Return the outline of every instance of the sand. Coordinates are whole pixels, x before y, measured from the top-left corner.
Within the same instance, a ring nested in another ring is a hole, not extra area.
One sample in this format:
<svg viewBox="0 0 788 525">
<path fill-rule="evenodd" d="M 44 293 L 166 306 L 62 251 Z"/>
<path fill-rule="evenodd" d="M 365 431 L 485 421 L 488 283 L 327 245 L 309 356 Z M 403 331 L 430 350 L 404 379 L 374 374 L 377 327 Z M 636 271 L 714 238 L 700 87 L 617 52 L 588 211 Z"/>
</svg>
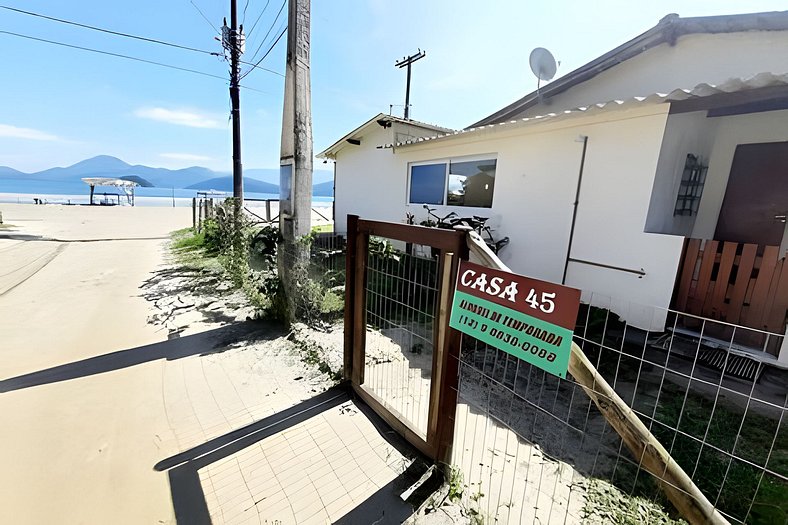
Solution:
<svg viewBox="0 0 788 525">
<path fill-rule="evenodd" d="M 149 304 L 140 295 L 139 285 L 162 261 L 163 246 L 170 231 L 190 224 L 190 209 L 156 208 L 1 205 L 5 225 L 0 231 L 0 428 L 0 448 L 3 468 L 0 472 L 0 523 L 173 523 L 174 518 L 166 474 L 153 471 L 154 463 L 178 451 L 167 422 L 162 395 L 163 359 L 97 374 L 86 365 L 69 367 L 42 381 L 42 385 L 25 387 L 7 380 L 24 374 L 165 340 L 168 334 L 147 323 Z M 63 371 L 77 376 L 63 381 Z"/>
</svg>

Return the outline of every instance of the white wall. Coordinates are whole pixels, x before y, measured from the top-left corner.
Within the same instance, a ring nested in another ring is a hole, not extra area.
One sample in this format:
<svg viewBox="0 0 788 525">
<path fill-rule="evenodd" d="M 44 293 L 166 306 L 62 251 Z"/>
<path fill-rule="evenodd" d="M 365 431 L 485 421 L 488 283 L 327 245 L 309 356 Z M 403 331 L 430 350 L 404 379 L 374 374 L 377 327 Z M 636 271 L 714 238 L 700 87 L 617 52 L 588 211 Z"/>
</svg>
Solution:
<svg viewBox="0 0 788 525">
<path fill-rule="evenodd" d="M 715 141 L 711 150 L 709 168 L 697 218 L 692 233 L 692 237 L 707 239 L 713 238 L 716 228 L 717 220 L 724 196 L 736 147 L 741 144 L 788 141 L 788 110 L 784 110 L 709 119 L 718 121 Z"/>
<path fill-rule="evenodd" d="M 501 252 L 501 259 L 517 272 L 542 279 L 560 282 L 563 272 L 582 149 L 581 134 L 589 137 L 572 257 L 646 271 L 642 280 L 633 274 L 570 263 L 567 284 L 599 295 L 621 298 L 614 311 L 629 316 L 628 322 L 647 328 L 661 329 L 662 318 L 651 308 L 635 311 L 628 302 L 666 309 L 670 302 L 683 238 L 643 232 L 668 109 L 666 104 L 625 111 L 612 111 L 570 120 L 538 123 L 532 126 L 476 133 L 445 141 L 430 142 L 399 148 L 392 157 L 390 150 L 381 150 L 357 159 L 343 166 L 343 156 L 337 158 L 337 216 L 350 210 L 367 218 L 402 221 L 406 211 L 408 163 L 470 155 L 496 154 L 498 160 L 493 209 L 439 207 L 439 215 L 455 210 L 458 214 L 492 216 L 499 224 L 495 236 L 509 236 L 512 242 Z M 353 187 L 352 195 L 357 201 L 350 204 L 341 196 L 342 187 Z M 425 216 L 420 206 L 412 206 L 420 219 Z"/>
<path fill-rule="evenodd" d="M 647 95 L 657 92 L 667 93 L 678 88 L 692 88 L 701 83 L 719 84 L 731 78 L 744 78 L 764 72 L 779 74 L 788 72 L 788 31 L 764 31 L 721 34 L 702 34 L 686 35 L 679 38 L 676 45 L 662 44 L 607 70 L 593 78 L 525 111 L 521 116 L 534 116 L 596 103 Z"/>
<path fill-rule="evenodd" d="M 378 145 L 390 143 L 392 139 L 392 128 L 377 127 L 362 137 L 362 144 L 358 146 L 348 144 L 336 154 L 335 189 L 335 232 L 347 232 L 347 214 L 354 214 L 367 218 L 399 222 L 404 216 L 402 204 L 405 198 L 400 179 L 403 175 L 397 171 L 393 162 L 393 154 L 391 149 L 377 149 Z"/>
<path fill-rule="evenodd" d="M 691 235 L 696 216 L 673 216 L 687 155 L 688 154 L 700 155 L 702 164 L 708 165 L 712 148 L 715 138 L 718 119 L 706 119 L 706 111 L 669 115 L 664 135 L 646 223 L 646 231 L 651 232 L 687 236 Z"/>
</svg>

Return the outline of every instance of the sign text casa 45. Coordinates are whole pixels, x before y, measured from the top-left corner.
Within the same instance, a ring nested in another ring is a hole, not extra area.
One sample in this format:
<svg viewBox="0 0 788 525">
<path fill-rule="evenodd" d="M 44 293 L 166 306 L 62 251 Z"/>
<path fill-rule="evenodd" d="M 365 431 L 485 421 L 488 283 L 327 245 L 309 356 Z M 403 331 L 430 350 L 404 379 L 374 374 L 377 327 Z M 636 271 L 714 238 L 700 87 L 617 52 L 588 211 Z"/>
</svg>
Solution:
<svg viewBox="0 0 788 525">
<path fill-rule="evenodd" d="M 572 335 L 579 306 L 580 291 L 575 289 L 506 272 L 483 267 L 463 260 L 460 265 L 450 322 L 450 326 L 491 345 L 563 378 L 566 374 L 571 349 Z"/>
</svg>

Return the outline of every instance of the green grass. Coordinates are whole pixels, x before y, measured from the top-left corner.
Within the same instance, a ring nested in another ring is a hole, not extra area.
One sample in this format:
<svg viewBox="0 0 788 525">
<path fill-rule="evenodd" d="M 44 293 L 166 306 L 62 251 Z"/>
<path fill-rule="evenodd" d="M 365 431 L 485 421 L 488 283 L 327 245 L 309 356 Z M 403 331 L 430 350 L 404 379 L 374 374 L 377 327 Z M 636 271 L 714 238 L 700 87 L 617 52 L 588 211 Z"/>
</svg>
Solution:
<svg viewBox="0 0 788 525">
<path fill-rule="evenodd" d="M 181 250 L 190 251 L 205 248 L 205 237 L 204 233 L 196 233 L 193 228 L 185 228 L 175 231 L 171 233 L 172 243 L 172 248 L 175 250 Z"/>
<path fill-rule="evenodd" d="M 317 225 L 312 227 L 311 230 L 312 233 L 329 233 L 334 231 L 334 227 L 333 224 L 324 224 L 322 225 Z"/>
<path fill-rule="evenodd" d="M 769 474 L 762 475 L 763 470 L 753 465 L 767 465 L 769 469 L 782 475 L 788 474 L 788 431 L 778 428 L 779 420 L 756 413 L 751 409 L 745 415 L 744 408 L 720 401 L 715 408 L 712 400 L 690 391 L 684 403 L 685 390 L 675 385 L 665 383 L 656 412 L 656 420 L 672 427 L 678 426 L 681 434 L 657 424 L 653 424 L 652 431 L 668 450 L 673 442 L 672 456 L 691 476 L 701 490 L 713 503 L 719 497 L 716 507 L 738 520 L 753 524 L 787 523 L 788 519 L 788 484 Z M 701 444 L 688 435 L 703 440 L 705 434 L 706 443 L 747 461 L 736 460 L 708 446 L 701 448 Z M 741 432 L 737 442 L 736 435 L 741 425 Z M 747 516 L 751 501 L 752 509 Z M 684 404 L 684 414 L 680 414 Z"/>
</svg>

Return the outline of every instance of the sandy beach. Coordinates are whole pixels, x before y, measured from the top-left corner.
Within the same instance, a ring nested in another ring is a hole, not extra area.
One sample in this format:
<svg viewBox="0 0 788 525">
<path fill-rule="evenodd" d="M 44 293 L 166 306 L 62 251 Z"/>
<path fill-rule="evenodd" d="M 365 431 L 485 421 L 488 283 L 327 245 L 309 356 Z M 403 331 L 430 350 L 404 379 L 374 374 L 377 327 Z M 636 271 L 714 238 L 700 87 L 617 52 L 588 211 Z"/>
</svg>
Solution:
<svg viewBox="0 0 788 525">
<path fill-rule="evenodd" d="M 2 205 L 5 227 L 0 233 L 12 237 L 0 240 L 0 380 L 19 376 L 105 354 L 161 341 L 167 337 L 146 322 L 149 306 L 139 292 L 140 283 L 162 262 L 162 247 L 170 231 L 189 225 L 191 218 L 188 208 L 110 208 L 71 206 Z M 0 477 L 0 523 L 170 523 L 173 517 L 166 476 L 149 467 L 175 450 L 162 403 L 162 361 L 153 361 L 133 367 L 25 388 L 0 390 L 2 473 Z"/>
<path fill-rule="evenodd" d="M 176 498 L 194 496 L 177 478 L 179 469 L 158 468 L 174 458 L 310 399 L 334 385 L 332 378 L 313 364 L 305 364 L 293 339 L 276 326 L 247 320 L 255 314 L 243 295 L 224 282 L 219 270 L 190 269 L 174 264 L 168 249 L 169 232 L 191 224 L 190 208 L 144 207 L 104 207 L 2 204 L 4 224 L 0 232 L 0 445 L 3 467 L 0 477 L 0 523 L 29 524 L 140 523 L 236 523 L 270 517 L 272 507 L 257 507 L 255 503 L 277 495 L 258 491 L 285 490 L 268 482 L 274 474 L 246 467 L 258 459 L 242 461 L 236 457 L 261 458 L 276 435 L 197 471 L 204 514 L 197 518 L 187 515 L 195 507 Z M 323 512 L 308 523 L 320 523 L 349 511 L 397 475 L 406 459 L 379 437 L 371 424 L 353 419 L 355 411 L 350 401 L 308 424 L 334 428 L 347 439 L 364 439 L 377 462 L 367 470 L 376 476 L 348 489 L 333 506 L 315 510 L 313 501 L 301 498 L 277 512 L 285 512 L 289 524 L 298 513 Z M 329 450 L 309 450 L 307 454 L 335 454 Z M 318 490 L 337 490 L 333 482 Z M 331 442 L 344 450 L 342 439 Z"/>
</svg>

